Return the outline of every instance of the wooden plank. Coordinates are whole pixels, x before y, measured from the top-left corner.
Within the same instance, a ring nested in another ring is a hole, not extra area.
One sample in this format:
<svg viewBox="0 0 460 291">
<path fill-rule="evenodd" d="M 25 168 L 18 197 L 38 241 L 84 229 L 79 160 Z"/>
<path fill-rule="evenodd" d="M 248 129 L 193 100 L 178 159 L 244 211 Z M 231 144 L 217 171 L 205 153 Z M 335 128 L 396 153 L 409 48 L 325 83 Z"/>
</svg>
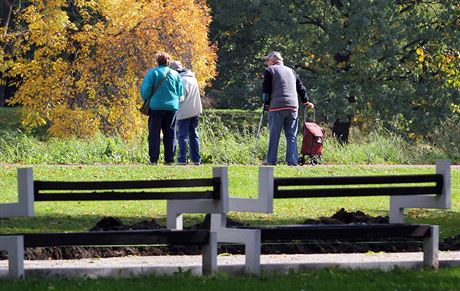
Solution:
<svg viewBox="0 0 460 291">
<path fill-rule="evenodd" d="M 383 187 L 339 188 L 321 188 L 299 189 L 275 189 L 274 194 L 274 198 L 307 198 L 330 197 L 342 197 L 379 196 L 390 196 L 413 195 L 440 194 L 438 187 L 432 186 L 434 187 L 413 186 L 415 187 Z"/>
<path fill-rule="evenodd" d="M 178 244 L 182 245 L 197 244 L 206 244 L 209 239 L 209 231 L 205 230 L 180 230 L 182 231 L 161 229 L 162 230 L 139 230 L 117 231 L 80 232 L 64 233 L 39 233 L 15 234 L 24 236 L 24 247 L 31 247 L 64 246 L 112 246 L 135 245 L 168 244 Z"/>
<path fill-rule="evenodd" d="M 173 192 L 148 192 L 144 191 L 138 192 L 124 192 L 103 191 L 99 192 L 75 192 L 57 193 L 35 194 L 35 201 L 99 201 L 122 200 L 179 200 L 202 199 L 214 199 L 215 194 L 214 191 L 203 191 Z"/>
<path fill-rule="evenodd" d="M 211 178 L 209 179 L 179 179 L 157 180 L 129 181 L 79 181 L 67 182 L 45 181 L 34 181 L 34 188 L 40 191 L 45 190 L 95 190 L 138 189 L 168 188 L 194 187 L 213 186 L 216 178 Z"/>
<path fill-rule="evenodd" d="M 34 191 L 35 201 L 71 201 L 114 200 L 176 200 L 199 199 L 220 199 L 221 178 L 217 177 L 207 179 L 185 179 L 138 181 L 101 181 L 81 182 L 83 181 L 72 182 L 34 181 Z M 164 192 L 146 191 L 147 189 L 190 188 L 197 188 L 204 187 L 210 188 L 213 190 L 189 191 L 170 191 Z M 144 191 L 113 191 L 116 190 L 132 190 L 134 189 L 143 189 Z M 87 190 L 87 192 L 79 192 Z"/>
<path fill-rule="evenodd" d="M 275 186 L 304 186 L 327 185 L 356 185 L 360 184 L 364 185 L 375 184 L 389 184 L 412 183 L 443 183 L 443 176 L 440 174 L 422 174 L 420 175 L 398 175 L 376 176 L 347 176 L 325 177 L 299 177 L 277 178 L 274 179 Z"/>
<path fill-rule="evenodd" d="M 422 239 L 429 236 L 431 231 L 430 225 L 416 225 L 394 224 L 349 225 L 350 224 L 342 225 L 294 225 L 272 226 L 255 226 L 241 227 L 239 228 L 261 229 L 261 237 L 262 241 L 276 241 L 299 240 L 352 240 L 379 239 L 390 240 L 388 239 L 401 238 Z"/>
</svg>

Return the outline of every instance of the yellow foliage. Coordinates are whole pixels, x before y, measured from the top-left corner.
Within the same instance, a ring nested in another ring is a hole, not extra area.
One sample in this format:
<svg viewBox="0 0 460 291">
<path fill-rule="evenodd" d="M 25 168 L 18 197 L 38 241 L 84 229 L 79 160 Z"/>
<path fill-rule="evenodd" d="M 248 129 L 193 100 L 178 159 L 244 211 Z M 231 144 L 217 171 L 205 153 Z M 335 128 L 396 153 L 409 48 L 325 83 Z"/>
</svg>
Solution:
<svg viewBox="0 0 460 291">
<path fill-rule="evenodd" d="M 71 109 L 64 105 L 55 107 L 49 117 L 51 124 L 49 131 L 50 135 L 62 138 L 77 137 L 81 138 L 94 137 L 99 127 L 99 121 L 97 117 L 93 112 L 79 108 Z"/>
<path fill-rule="evenodd" d="M 420 71 L 429 71 L 434 74 L 436 80 L 442 80 L 447 87 L 456 88 L 460 88 L 460 51 L 456 51 L 451 49 L 433 54 L 429 53 L 419 48 L 415 51 L 418 56 L 419 66 Z"/>
<path fill-rule="evenodd" d="M 91 1 L 35 0 L 23 7 L 18 19 L 26 29 L 22 31 L 11 31 L 0 40 L 4 44 L 8 43 L 11 50 L 7 55 L 0 48 L 0 56 L 3 62 L 1 70 L 8 72 L 9 76 L 22 79 L 17 94 L 8 102 L 24 106 L 22 124 L 31 128 L 49 124 L 49 134 L 53 136 L 66 137 L 72 136 L 91 137 L 99 130 L 107 134 L 118 134 L 127 139 L 140 135 L 146 128 L 146 119 L 137 111 L 140 105 L 139 86 L 145 74 L 151 67 L 156 66 L 154 57 L 157 51 L 166 51 L 195 72 L 202 87 L 215 76 L 216 58 L 216 49 L 208 40 L 209 25 L 211 21 L 210 12 L 204 1 L 184 0 L 95 0 Z"/>
</svg>

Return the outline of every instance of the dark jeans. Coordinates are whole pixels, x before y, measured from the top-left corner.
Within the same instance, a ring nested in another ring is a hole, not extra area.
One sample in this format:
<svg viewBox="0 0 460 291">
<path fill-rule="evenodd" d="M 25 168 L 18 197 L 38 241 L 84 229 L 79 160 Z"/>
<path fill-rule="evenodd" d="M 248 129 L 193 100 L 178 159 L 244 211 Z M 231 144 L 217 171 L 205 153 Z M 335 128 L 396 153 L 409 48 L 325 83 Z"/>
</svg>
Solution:
<svg viewBox="0 0 460 291">
<path fill-rule="evenodd" d="M 163 134 L 164 156 L 164 163 L 173 163 L 174 159 L 176 143 L 176 136 L 175 132 L 176 122 L 176 112 L 167 110 L 151 110 L 150 115 L 148 121 L 148 126 L 149 132 L 148 136 L 150 163 L 157 163 L 159 158 L 160 150 L 160 129 Z"/>
<path fill-rule="evenodd" d="M 194 164 L 199 164 L 201 160 L 200 154 L 198 130 L 199 118 L 198 116 L 178 121 L 178 134 L 179 154 L 177 159 L 178 163 L 186 163 L 187 147 L 187 142 L 190 147 L 190 158 Z"/>
</svg>

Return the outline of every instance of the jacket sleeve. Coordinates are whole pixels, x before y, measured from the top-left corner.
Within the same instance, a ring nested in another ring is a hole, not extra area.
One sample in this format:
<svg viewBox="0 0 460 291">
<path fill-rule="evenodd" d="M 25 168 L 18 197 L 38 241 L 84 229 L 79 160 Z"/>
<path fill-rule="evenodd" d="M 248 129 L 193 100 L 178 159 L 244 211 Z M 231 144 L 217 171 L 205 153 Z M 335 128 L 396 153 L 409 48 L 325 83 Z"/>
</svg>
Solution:
<svg viewBox="0 0 460 291">
<path fill-rule="evenodd" d="M 182 95 L 184 95 L 185 92 L 184 92 L 182 80 L 179 74 L 177 74 L 178 81 L 177 84 L 177 93 L 179 97 L 180 99 Z"/>
<path fill-rule="evenodd" d="M 264 78 L 262 90 L 262 100 L 265 105 L 269 105 L 270 103 L 270 99 L 272 91 L 272 74 L 267 70 L 265 70 L 264 74 Z"/>
<path fill-rule="evenodd" d="M 185 78 L 182 78 L 182 95 L 180 97 L 180 103 L 185 102 L 186 99 L 188 99 L 188 95 L 190 90 L 190 86 L 188 82 Z"/>
<path fill-rule="evenodd" d="M 272 74 L 267 70 L 265 70 L 264 74 L 264 78 L 262 92 L 265 94 L 271 95 L 272 91 Z"/>
<path fill-rule="evenodd" d="M 150 70 L 145 76 L 140 89 L 140 93 L 141 97 L 144 101 L 151 97 L 151 96 L 153 89 L 154 83 L 153 72 Z"/>
<path fill-rule="evenodd" d="M 303 103 L 309 102 L 309 97 L 307 93 L 307 91 L 305 87 L 297 74 L 297 73 L 294 72 L 294 73 L 296 77 L 296 89 L 298 96 L 301 100 L 302 104 Z"/>
</svg>

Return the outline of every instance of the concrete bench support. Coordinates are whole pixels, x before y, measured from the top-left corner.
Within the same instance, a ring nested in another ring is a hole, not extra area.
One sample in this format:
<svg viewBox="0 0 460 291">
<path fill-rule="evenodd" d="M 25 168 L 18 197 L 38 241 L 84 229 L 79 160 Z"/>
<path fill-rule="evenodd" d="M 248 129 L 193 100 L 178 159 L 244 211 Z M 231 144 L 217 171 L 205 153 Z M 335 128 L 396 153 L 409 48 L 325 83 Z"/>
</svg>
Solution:
<svg viewBox="0 0 460 291">
<path fill-rule="evenodd" d="M 423 258 L 424 266 L 432 268 L 436 270 L 439 268 L 439 226 L 435 225 L 431 226 L 431 234 L 429 238 L 424 239 L 423 246 L 424 257 Z"/>
<path fill-rule="evenodd" d="M 18 203 L 10 203 L 0 204 L 0 217 L 34 217 L 34 185 L 32 172 L 32 168 L 23 168 L 18 170 Z"/>
<path fill-rule="evenodd" d="M 246 198 L 239 198 L 229 197 L 229 211 L 255 212 L 262 213 L 273 213 L 273 190 L 274 168 L 269 166 L 265 166 L 259 167 L 258 196 L 258 199 Z"/>
<path fill-rule="evenodd" d="M 203 199 L 191 200 L 167 200 L 167 229 L 176 229 L 180 230 L 183 229 L 183 213 L 227 213 L 229 209 L 228 208 L 228 171 L 227 167 L 215 167 L 213 170 L 213 177 L 221 179 L 220 199 L 218 200 Z"/>
<path fill-rule="evenodd" d="M 404 223 L 404 208 L 430 208 L 447 209 L 451 207 L 451 185 L 450 160 L 438 160 L 436 163 L 436 174 L 440 174 L 443 175 L 443 180 L 442 195 L 430 195 L 408 196 L 390 196 L 390 223 Z"/>
<path fill-rule="evenodd" d="M 24 244 L 22 236 L 8 236 L 10 237 L 4 236 L 6 237 L 0 237 L 0 250 L 6 251 L 8 255 L 8 261 L 9 277 L 16 279 L 24 277 Z"/>
<path fill-rule="evenodd" d="M 217 233 L 213 232 L 210 232 L 209 237 L 209 243 L 202 248 L 202 269 L 203 275 L 209 275 L 213 274 L 217 272 Z"/>
<path fill-rule="evenodd" d="M 218 214 L 211 214 L 211 231 L 216 231 L 218 235 L 217 242 L 232 243 L 243 244 L 245 247 L 245 272 L 251 274 L 260 274 L 261 237 L 261 232 L 257 229 L 234 229 L 226 227 L 226 215 Z"/>
</svg>

